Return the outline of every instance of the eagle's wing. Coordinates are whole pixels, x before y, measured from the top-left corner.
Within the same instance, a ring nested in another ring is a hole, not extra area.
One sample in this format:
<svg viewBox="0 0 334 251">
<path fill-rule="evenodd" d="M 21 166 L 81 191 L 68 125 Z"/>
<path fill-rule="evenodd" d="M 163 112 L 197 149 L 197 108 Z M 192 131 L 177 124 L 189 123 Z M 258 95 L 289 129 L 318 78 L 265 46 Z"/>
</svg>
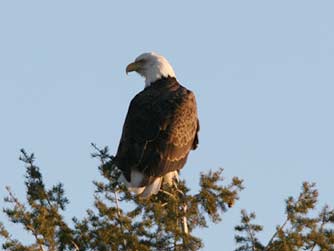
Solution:
<svg viewBox="0 0 334 251">
<path fill-rule="evenodd" d="M 122 134 L 117 152 L 114 160 L 116 164 L 123 172 L 126 178 L 130 181 L 131 169 L 136 168 L 140 165 L 142 159 L 148 142 L 154 139 L 159 134 L 159 124 L 152 112 L 151 103 L 154 96 L 150 95 L 145 91 L 136 95 L 131 102 L 124 122 Z"/>
<path fill-rule="evenodd" d="M 198 124 L 196 102 L 193 93 L 180 86 L 177 90 L 170 92 L 152 89 L 141 92 L 131 102 L 124 126 L 120 144 L 116 157 L 119 166 L 127 178 L 130 179 L 131 168 L 134 168 L 143 173 L 148 177 L 153 176 L 162 176 L 169 172 L 181 169 L 185 163 L 190 150 L 195 148 L 198 142 L 197 132 L 199 128 Z"/>
<path fill-rule="evenodd" d="M 145 171 L 146 175 L 161 176 L 169 172 L 181 169 L 184 165 L 187 159 L 189 152 L 198 139 L 196 139 L 198 126 L 197 121 L 197 111 L 195 98 L 192 92 L 189 91 L 182 87 L 181 86 L 178 95 L 174 95 L 169 99 L 171 102 L 169 107 L 165 109 L 166 114 L 163 117 L 159 135 L 156 140 L 150 143 L 148 148 L 151 154 L 145 155 L 148 159 L 147 163 L 152 163 L 146 166 Z"/>
</svg>

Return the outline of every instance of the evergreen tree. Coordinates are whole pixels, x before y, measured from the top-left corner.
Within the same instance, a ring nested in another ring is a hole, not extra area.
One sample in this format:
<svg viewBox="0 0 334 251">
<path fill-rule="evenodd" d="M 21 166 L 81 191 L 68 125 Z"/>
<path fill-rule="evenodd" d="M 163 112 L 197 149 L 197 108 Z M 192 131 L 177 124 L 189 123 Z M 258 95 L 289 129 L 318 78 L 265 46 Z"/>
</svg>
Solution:
<svg viewBox="0 0 334 251">
<path fill-rule="evenodd" d="M 184 180 L 180 181 L 173 187 L 164 186 L 158 194 L 147 199 L 132 195 L 125 187 L 117 182 L 120 172 L 113 164 L 107 148 L 100 149 L 93 145 L 96 151 L 92 156 L 99 159 L 99 170 L 104 178 L 104 182 L 94 182 L 96 188 L 95 195 L 95 208 L 87 210 L 87 214 L 81 219 L 73 218 L 73 222 L 69 224 L 64 220 L 63 214 L 69 201 L 64 194 L 63 184 L 57 184 L 48 189 L 44 183 L 40 170 L 34 163 L 35 159 L 33 154 L 28 154 L 22 149 L 20 159 L 25 163 L 26 169 L 25 181 L 27 198 L 27 202 L 21 202 L 7 186 L 8 195 L 5 199 L 8 206 L 3 210 L 11 222 L 19 224 L 34 237 L 33 243 L 26 244 L 12 236 L 0 222 L 0 235 L 3 239 L 2 248 L 8 251 L 63 251 L 76 250 L 85 251 L 96 250 L 100 251 L 123 250 L 153 251 L 164 250 L 200 250 L 203 246 L 202 240 L 193 234 L 194 229 L 206 227 L 209 220 L 215 223 L 221 222 L 223 214 L 238 198 L 238 193 L 243 189 L 242 180 L 234 177 L 228 186 L 223 183 L 222 169 L 200 174 L 200 191 L 192 194 Z M 263 227 L 254 223 L 256 213 L 241 212 L 241 224 L 235 227 L 236 233 L 235 239 L 237 246 L 236 251 L 286 251 L 305 250 L 314 251 L 318 250 L 327 251 L 334 251 L 334 211 L 325 206 L 320 213 L 315 214 L 315 209 L 318 199 L 318 193 L 314 184 L 305 182 L 297 199 L 291 197 L 286 200 L 286 220 L 278 226 L 268 243 L 264 244 L 257 236 L 259 232 L 263 231 Z"/>
<path fill-rule="evenodd" d="M 34 163 L 34 154 L 29 155 L 22 149 L 20 158 L 26 165 L 25 183 L 27 192 L 27 203 L 21 203 L 8 187 L 8 197 L 4 199 L 9 205 L 4 211 L 10 221 L 21 224 L 35 239 L 34 243 L 27 245 L 9 234 L 2 223 L 0 234 L 4 240 L 2 245 L 4 250 L 17 251 L 22 250 L 30 251 L 97 250 L 101 251 L 118 250 L 138 250 L 142 251 L 165 250 L 199 250 L 203 245 L 202 240 L 192 233 L 196 228 L 207 227 L 208 220 L 218 224 L 222 219 L 222 215 L 238 198 L 238 194 L 242 188 L 242 181 L 234 177 L 229 185 L 223 185 L 222 169 L 200 174 L 200 189 L 198 193 L 192 194 L 183 179 L 172 187 L 164 186 L 158 194 L 147 199 L 132 195 L 124 186 L 119 184 L 117 180 L 120 174 L 118 169 L 112 165 L 112 157 L 108 153 L 108 148 L 99 149 L 94 145 L 96 152 L 92 155 L 100 160 L 99 170 L 106 181 L 94 183 L 96 187 L 95 198 L 95 208 L 87 210 L 87 215 L 81 219 L 73 218 L 73 224 L 67 224 L 64 220 L 62 215 L 69 201 L 65 196 L 62 183 L 47 189 L 43 181 L 41 171 Z"/>
<path fill-rule="evenodd" d="M 256 235 L 263 230 L 262 226 L 252 223 L 255 218 L 255 213 L 248 214 L 244 209 L 242 212 L 241 224 L 235 227 L 237 233 L 235 237 L 238 247 L 235 251 L 290 251 L 301 250 L 314 251 L 318 250 L 325 251 L 334 251 L 334 210 L 330 210 L 328 206 L 324 206 L 320 213 L 316 214 L 315 209 L 318 199 L 318 192 L 315 188 L 315 184 L 304 182 L 302 188 L 302 190 L 297 199 L 290 197 L 286 200 L 286 218 L 284 222 L 276 228 L 275 232 L 267 244 L 265 245 L 259 241 Z"/>
</svg>

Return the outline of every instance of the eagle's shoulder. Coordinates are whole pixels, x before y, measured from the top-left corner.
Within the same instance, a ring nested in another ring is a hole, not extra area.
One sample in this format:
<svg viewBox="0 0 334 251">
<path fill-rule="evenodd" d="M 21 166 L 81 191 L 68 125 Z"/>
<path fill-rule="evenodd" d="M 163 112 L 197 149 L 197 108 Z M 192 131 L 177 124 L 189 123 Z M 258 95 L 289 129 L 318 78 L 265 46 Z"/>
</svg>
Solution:
<svg viewBox="0 0 334 251">
<path fill-rule="evenodd" d="M 130 103 L 130 106 L 139 105 L 143 105 L 148 104 L 154 99 L 158 96 L 158 94 L 157 90 L 150 89 L 146 88 L 134 96 Z"/>
</svg>

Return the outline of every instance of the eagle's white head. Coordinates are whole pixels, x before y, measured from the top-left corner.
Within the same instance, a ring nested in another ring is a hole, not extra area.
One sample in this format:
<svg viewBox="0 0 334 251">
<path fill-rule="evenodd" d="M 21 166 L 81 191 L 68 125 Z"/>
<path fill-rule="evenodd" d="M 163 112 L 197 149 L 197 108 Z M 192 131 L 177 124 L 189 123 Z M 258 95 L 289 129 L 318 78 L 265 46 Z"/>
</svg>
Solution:
<svg viewBox="0 0 334 251">
<path fill-rule="evenodd" d="M 137 57 L 134 62 L 129 64 L 126 68 L 126 73 L 130 72 L 135 71 L 145 78 L 145 87 L 149 86 L 150 84 L 163 77 L 175 77 L 174 71 L 172 67 L 169 63 L 166 58 L 154 52 L 147 52 L 149 53 L 144 53 Z"/>
</svg>

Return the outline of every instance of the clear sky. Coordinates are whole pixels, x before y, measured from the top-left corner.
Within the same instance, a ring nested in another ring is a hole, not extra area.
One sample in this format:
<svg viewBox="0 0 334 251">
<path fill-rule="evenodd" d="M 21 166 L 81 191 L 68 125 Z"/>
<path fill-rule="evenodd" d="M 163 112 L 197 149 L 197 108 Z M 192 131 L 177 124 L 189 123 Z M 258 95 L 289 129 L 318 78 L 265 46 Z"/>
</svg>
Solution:
<svg viewBox="0 0 334 251">
<path fill-rule="evenodd" d="M 18 159 L 20 147 L 35 153 L 47 184 L 63 182 L 70 201 L 66 214 L 68 221 L 73 216 L 81 217 L 93 202 L 93 180 L 99 178 L 96 161 L 90 158 L 90 141 L 102 146 L 107 145 L 115 153 L 129 101 L 144 85 L 144 80 L 135 74 L 125 75 L 125 66 L 142 52 L 155 51 L 165 56 L 173 66 L 179 81 L 197 95 L 201 125 L 199 149 L 192 153 L 182 175 L 196 191 L 199 172 L 224 167 L 227 180 L 234 176 L 244 178 L 246 187 L 237 205 L 226 214 L 222 223 L 197 232 L 205 241 L 205 250 L 231 250 L 235 247 L 233 227 L 240 221 L 240 210 L 244 208 L 257 213 L 259 223 L 263 224 L 266 232 L 261 238 L 268 240 L 276 225 L 284 220 L 284 199 L 291 195 L 297 195 L 304 180 L 317 182 L 320 193 L 320 204 L 327 203 L 334 206 L 333 187 L 334 169 L 334 1 L 288 0 L 272 1 L 128 1 L 0 1 L 0 171 L 0 197 L 6 196 L 5 185 L 9 185 L 20 198 L 24 198 L 23 174 L 25 169 Z M 29 239 L 22 229 L 7 223 L 16 237 L 23 240 Z M 6 220 L 1 214 L 0 221 Z"/>
</svg>

